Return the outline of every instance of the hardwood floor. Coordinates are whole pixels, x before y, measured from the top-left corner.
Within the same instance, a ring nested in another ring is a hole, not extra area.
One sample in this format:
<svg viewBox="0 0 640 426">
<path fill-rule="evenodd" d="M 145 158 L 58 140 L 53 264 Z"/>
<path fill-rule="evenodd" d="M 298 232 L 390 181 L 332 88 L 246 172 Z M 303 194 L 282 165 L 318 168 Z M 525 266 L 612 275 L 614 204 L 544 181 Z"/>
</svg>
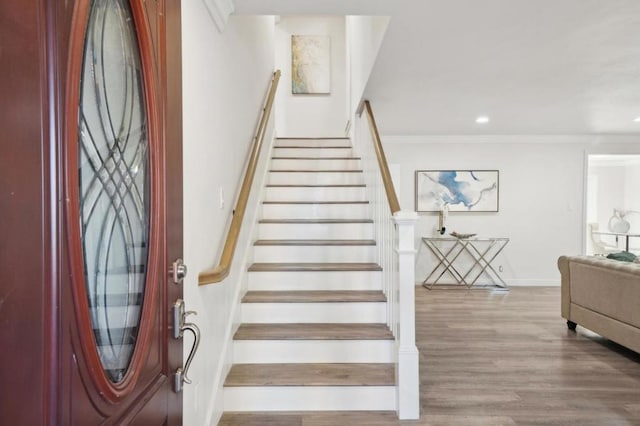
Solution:
<svg viewBox="0 0 640 426">
<path fill-rule="evenodd" d="M 576 332 L 569 331 L 560 315 L 560 288 L 512 288 L 507 294 L 485 290 L 428 290 L 416 287 L 417 343 L 420 351 L 421 417 L 420 421 L 398 421 L 394 413 L 252 413 L 225 413 L 221 425 L 544 425 L 640 425 L 640 356 L 579 326 Z"/>
</svg>

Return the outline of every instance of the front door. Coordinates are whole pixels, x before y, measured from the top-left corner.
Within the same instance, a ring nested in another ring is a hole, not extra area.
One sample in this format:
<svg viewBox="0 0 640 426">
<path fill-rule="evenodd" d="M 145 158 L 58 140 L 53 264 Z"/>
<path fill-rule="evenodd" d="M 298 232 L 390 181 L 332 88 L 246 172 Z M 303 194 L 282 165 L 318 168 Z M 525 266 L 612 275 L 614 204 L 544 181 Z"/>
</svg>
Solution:
<svg viewBox="0 0 640 426">
<path fill-rule="evenodd" d="M 182 364 L 182 339 L 173 337 L 172 305 L 182 296 L 181 278 L 175 273 L 182 250 L 182 204 L 180 56 L 180 9 L 179 0 L 79 0 L 67 12 L 72 14 L 68 55 L 65 72 L 61 152 L 61 183 L 65 201 L 61 212 L 64 236 L 61 242 L 63 264 L 61 295 L 60 375 L 57 383 L 60 424 L 79 425 L 106 424 L 181 424 L 181 394 L 174 384 L 174 373 Z"/>
</svg>

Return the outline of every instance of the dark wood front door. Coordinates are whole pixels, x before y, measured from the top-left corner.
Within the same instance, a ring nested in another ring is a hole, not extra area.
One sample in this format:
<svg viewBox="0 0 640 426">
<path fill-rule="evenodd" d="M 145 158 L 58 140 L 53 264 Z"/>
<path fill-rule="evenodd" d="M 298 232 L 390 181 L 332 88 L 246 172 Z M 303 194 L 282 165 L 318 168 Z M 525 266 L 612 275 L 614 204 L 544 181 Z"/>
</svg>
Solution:
<svg viewBox="0 0 640 426">
<path fill-rule="evenodd" d="M 1 375 L 0 423 L 82 425 L 105 424 L 182 424 L 182 394 L 174 391 L 174 373 L 182 364 L 182 339 L 173 339 L 172 306 L 183 295 L 171 272 L 175 261 L 182 257 L 182 141 L 180 0 L 35 0 L 31 2 L 9 2 L 0 6 L 2 79 L 4 137 L 0 176 L 3 185 L 0 200 L 4 218 L 0 264 L 4 272 L 23 264 L 23 273 L 10 273 L 0 285 L 0 316 L 3 350 L 2 360 L 5 370 Z"/>
</svg>

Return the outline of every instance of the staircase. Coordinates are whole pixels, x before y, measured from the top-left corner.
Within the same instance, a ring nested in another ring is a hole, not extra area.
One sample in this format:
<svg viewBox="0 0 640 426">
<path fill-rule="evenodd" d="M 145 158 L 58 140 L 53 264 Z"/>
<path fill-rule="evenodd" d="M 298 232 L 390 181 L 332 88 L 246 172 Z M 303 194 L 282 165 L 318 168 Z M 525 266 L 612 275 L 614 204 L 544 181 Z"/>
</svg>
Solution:
<svg viewBox="0 0 640 426">
<path fill-rule="evenodd" d="M 381 282 L 382 270 L 377 261 L 377 250 L 360 160 L 353 156 L 349 139 L 283 139 L 276 140 L 265 193 L 262 218 L 259 222 L 258 239 L 254 246 L 254 262 L 248 271 L 248 290 L 241 303 L 241 324 L 234 336 L 233 365 L 224 383 L 224 407 L 227 412 L 252 411 L 396 410 L 396 394 L 394 338 L 387 325 L 387 305 Z"/>
</svg>

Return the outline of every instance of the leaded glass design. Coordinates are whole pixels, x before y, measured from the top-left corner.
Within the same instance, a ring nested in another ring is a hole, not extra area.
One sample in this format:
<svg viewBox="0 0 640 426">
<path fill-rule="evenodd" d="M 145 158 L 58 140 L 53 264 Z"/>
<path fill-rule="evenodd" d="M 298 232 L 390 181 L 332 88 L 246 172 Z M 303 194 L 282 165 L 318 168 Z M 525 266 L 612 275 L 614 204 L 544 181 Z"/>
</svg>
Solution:
<svg viewBox="0 0 640 426">
<path fill-rule="evenodd" d="M 150 219 L 150 181 L 148 132 L 140 54 L 131 10 L 127 0 L 93 0 L 90 5 L 82 68 L 79 116 L 79 164 L 80 222 L 86 286 L 93 330 L 102 365 L 109 379 L 115 383 L 122 380 L 131 361 L 138 334 L 147 271 Z"/>
</svg>

